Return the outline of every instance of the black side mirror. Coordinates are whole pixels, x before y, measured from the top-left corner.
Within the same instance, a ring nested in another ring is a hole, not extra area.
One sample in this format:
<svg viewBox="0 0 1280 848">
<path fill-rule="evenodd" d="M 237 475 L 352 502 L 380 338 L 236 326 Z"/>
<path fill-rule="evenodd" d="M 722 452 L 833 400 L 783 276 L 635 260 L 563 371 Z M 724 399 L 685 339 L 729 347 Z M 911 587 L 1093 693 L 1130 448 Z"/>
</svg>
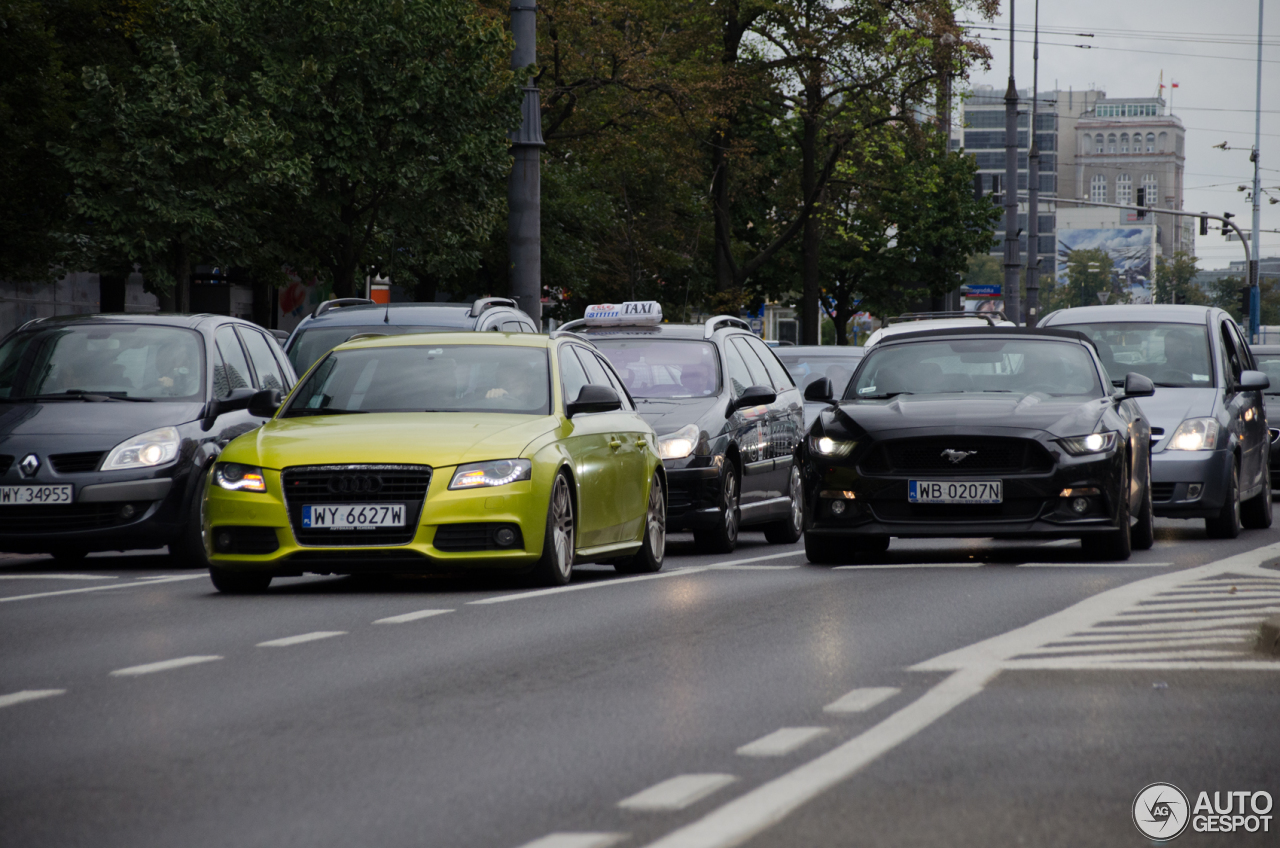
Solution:
<svg viewBox="0 0 1280 848">
<path fill-rule="evenodd" d="M 253 388 L 245 387 L 233 389 L 227 397 L 214 399 L 207 405 L 205 418 L 211 420 L 223 414 L 233 411 L 247 409 L 256 392 Z"/>
<path fill-rule="evenodd" d="M 1243 370 L 1238 383 L 1238 388 L 1243 391 L 1260 390 L 1264 390 L 1270 387 L 1270 380 L 1268 375 L 1262 371 L 1250 370 Z"/>
<path fill-rule="evenodd" d="M 282 397 L 280 391 L 275 389 L 264 389 L 253 394 L 247 407 L 249 414 L 256 417 L 267 418 L 273 417 L 282 404 Z"/>
<path fill-rule="evenodd" d="M 827 403 L 833 402 L 833 388 L 830 380 L 825 377 L 820 377 L 807 385 L 804 391 L 804 400 L 809 401 Z"/>
<path fill-rule="evenodd" d="M 742 408 L 770 404 L 776 400 L 776 393 L 773 389 L 761 386 L 750 386 L 742 394 L 731 403 L 729 409 L 730 413 Z"/>
<path fill-rule="evenodd" d="M 1149 397 L 1155 393 L 1155 385 L 1148 377 L 1136 372 L 1129 372 L 1125 378 L 1123 389 L 1119 399 L 1123 400 L 1128 398 Z"/>
<path fill-rule="evenodd" d="M 576 414 L 614 411 L 620 409 L 622 405 L 621 400 L 616 392 L 610 387 L 589 384 L 582 387 L 576 400 L 568 404 L 566 410 L 566 416 L 571 418 Z"/>
</svg>

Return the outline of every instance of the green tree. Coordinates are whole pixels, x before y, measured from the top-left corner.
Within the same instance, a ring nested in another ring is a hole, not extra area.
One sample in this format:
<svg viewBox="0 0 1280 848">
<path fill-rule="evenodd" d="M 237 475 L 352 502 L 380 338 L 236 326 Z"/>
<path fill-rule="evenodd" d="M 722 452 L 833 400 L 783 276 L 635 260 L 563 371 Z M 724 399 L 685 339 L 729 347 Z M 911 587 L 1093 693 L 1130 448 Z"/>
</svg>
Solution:
<svg viewBox="0 0 1280 848">
<path fill-rule="evenodd" d="M 1097 305 L 1100 301 L 1097 293 L 1105 292 L 1110 302 L 1118 302 L 1119 292 L 1112 278 L 1113 261 L 1103 249 L 1072 250 L 1068 256 L 1066 274 L 1055 277 L 1051 286 L 1041 286 L 1042 313 L 1046 315 L 1056 310 L 1078 306 Z"/>
<path fill-rule="evenodd" d="M 1198 257 L 1192 256 L 1183 251 L 1177 251 L 1170 260 L 1158 255 L 1155 279 L 1156 292 L 1153 296 L 1156 302 L 1202 304 L 1207 302 L 1206 296 L 1194 282 L 1197 272 Z"/>
</svg>

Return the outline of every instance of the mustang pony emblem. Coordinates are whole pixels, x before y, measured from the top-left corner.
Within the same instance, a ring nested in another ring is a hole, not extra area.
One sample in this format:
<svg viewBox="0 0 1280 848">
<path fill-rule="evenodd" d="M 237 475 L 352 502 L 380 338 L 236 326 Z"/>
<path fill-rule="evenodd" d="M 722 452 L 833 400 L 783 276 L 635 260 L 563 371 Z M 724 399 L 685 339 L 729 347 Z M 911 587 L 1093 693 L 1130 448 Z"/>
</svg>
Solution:
<svg viewBox="0 0 1280 848">
<path fill-rule="evenodd" d="M 941 456 L 949 460 L 951 463 L 956 464 L 968 457 L 977 453 L 976 451 L 965 451 L 950 449 L 942 451 Z"/>
</svg>

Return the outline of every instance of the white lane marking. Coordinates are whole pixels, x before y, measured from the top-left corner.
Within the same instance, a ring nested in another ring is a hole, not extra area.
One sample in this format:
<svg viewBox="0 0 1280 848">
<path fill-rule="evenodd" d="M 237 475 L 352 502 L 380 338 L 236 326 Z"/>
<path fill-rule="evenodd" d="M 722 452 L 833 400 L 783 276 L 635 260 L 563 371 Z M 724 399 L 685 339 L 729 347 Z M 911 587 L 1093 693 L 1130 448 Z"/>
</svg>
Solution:
<svg viewBox="0 0 1280 848">
<path fill-rule="evenodd" d="M 1235 611 L 1241 608 L 1275 605 L 1277 599 L 1269 597 L 1242 597 L 1234 596 L 1193 599 L 1182 597 L 1167 599 L 1162 595 L 1154 597 L 1135 606 L 1135 610 L 1144 611 L 1190 610 L 1204 609 L 1226 611 Z"/>
<path fill-rule="evenodd" d="M 159 672 L 223 659 L 223 656 L 210 655 L 208 656 L 190 656 L 124 668 L 110 672 L 110 676 L 135 676 Z"/>
<path fill-rule="evenodd" d="M 737 755 L 753 757 L 764 757 L 783 756 L 805 745 L 828 731 L 826 727 L 793 727 L 782 728 L 736 749 Z"/>
<path fill-rule="evenodd" d="M 952 563 L 926 563 L 853 565 L 835 566 L 830 570 L 875 570 L 949 568 L 980 568 L 987 564 L 982 562 L 956 562 Z"/>
<path fill-rule="evenodd" d="M 207 574 L 166 576 L 161 578 L 141 579 L 133 582 L 66 590 L 62 590 L 7 597 L 0 597 L 0 603 L 57 596 L 145 586 L 196 579 L 207 578 Z"/>
<path fill-rule="evenodd" d="M 900 692 L 900 688 L 892 687 L 869 687 L 854 689 L 823 708 L 824 712 L 837 714 L 846 713 L 864 712 L 871 709 Z"/>
<path fill-rule="evenodd" d="M 398 624 L 411 622 L 455 611 L 451 609 L 428 609 L 397 615 L 375 620 L 373 624 Z"/>
<path fill-rule="evenodd" d="M 955 672 L 914 701 L 863 733 L 809 762 L 729 802 L 700 819 L 676 830 L 651 844 L 647 848 L 732 848 L 779 821 L 799 807 L 852 775 L 875 759 L 916 734 L 981 691 L 986 682 L 997 670 L 993 668 L 973 668 Z"/>
<path fill-rule="evenodd" d="M 1023 563 L 1017 567 L 1024 568 L 1154 568 L 1171 566 L 1172 562 L 1136 562 L 1126 561 L 1124 562 L 1073 562 L 1069 563 L 1047 562 Z"/>
<path fill-rule="evenodd" d="M 556 832 L 524 844 L 519 848 L 606 848 L 624 839 L 628 835 L 624 833 L 589 832 L 572 833 L 568 832 Z"/>
<path fill-rule="evenodd" d="M 1234 625 L 1256 625 L 1258 621 L 1257 616 L 1238 616 L 1199 618 L 1193 621 L 1176 620 L 1115 626 L 1099 624 L 1080 632 L 1084 634 L 1102 634 L 1119 633 L 1138 634 L 1191 632 L 1230 627 Z"/>
<path fill-rule="evenodd" d="M 583 590 L 624 585 L 642 581 L 689 575 L 708 571 L 711 566 L 697 566 L 650 574 L 632 577 L 615 579 L 604 579 L 586 583 L 581 583 L 486 598 L 468 602 L 473 605 L 480 605 L 506 602 Z"/>
<path fill-rule="evenodd" d="M 755 570 L 789 570 L 801 568 L 801 565 L 745 565 L 718 564 L 709 566 L 709 569 L 714 570 L 727 569 L 748 571 Z"/>
<path fill-rule="evenodd" d="M 1187 660 L 1173 661 L 1167 660 L 1135 661 L 1125 655 L 1117 655 L 1118 659 L 1096 664 L 1097 668 L 1108 670 L 1233 670 L 1256 671 L 1280 671 L 1280 663 L 1266 660 L 1253 661 L 1249 660 Z M 1096 666 L 1083 664 L 1075 657 L 1047 657 L 1028 660 L 1006 660 L 1001 665 L 1001 670 L 1089 670 Z"/>
<path fill-rule="evenodd" d="M 47 690 L 25 690 L 0 696 L 0 708 L 3 708 L 26 702 L 63 694 L 67 691 L 63 689 L 49 689 Z"/>
<path fill-rule="evenodd" d="M 788 552 L 758 556 L 712 564 L 719 567 L 723 567 L 740 565 L 767 560 L 776 559 L 787 557 L 802 557 L 805 555 L 803 550 L 794 550 Z"/>
<path fill-rule="evenodd" d="M 1057 540 L 1041 543 L 1040 546 L 1047 547 L 1063 547 L 1078 544 L 1078 540 L 1074 539 L 1059 539 Z"/>
<path fill-rule="evenodd" d="M 737 780 L 732 774 L 690 774 L 674 777 L 646 789 L 619 802 L 618 806 L 627 809 L 646 811 L 671 810 L 683 809 Z"/>
<path fill-rule="evenodd" d="M 317 631 L 257 643 L 257 647 L 284 647 L 345 635 L 347 631 Z"/>
<path fill-rule="evenodd" d="M 1120 620 L 1146 620 L 1176 616 L 1194 615 L 1199 613 L 1246 612 L 1253 613 L 1261 618 L 1271 613 L 1280 612 L 1280 605 L 1237 607 L 1215 607 L 1205 604 L 1189 604 L 1156 608 L 1145 606 L 1119 613 Z"/>
<path fill-rule="evenodd" d="M 86 574 L 56 573 L 48 573 L 44 574 L 0 574 L 0 580 L 110 580 L 121 579 L 117 576 Z"/>
</svg>

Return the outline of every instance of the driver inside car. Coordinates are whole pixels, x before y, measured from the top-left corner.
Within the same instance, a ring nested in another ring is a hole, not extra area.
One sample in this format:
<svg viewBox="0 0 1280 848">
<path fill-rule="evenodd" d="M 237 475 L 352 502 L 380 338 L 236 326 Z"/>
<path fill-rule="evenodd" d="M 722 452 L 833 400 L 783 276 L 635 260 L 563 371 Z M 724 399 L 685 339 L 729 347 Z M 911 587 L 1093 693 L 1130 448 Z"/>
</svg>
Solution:
<svg viewBox="0 0 1280 848">
<path fill-rule="evenodd" d="M 1174 330 L 1167 333 L 1164 338 L 1164 350 L 1167 369 L 1178 371 L 1190 375 L 1196 371 L 1203 369 L 1203 362 L 1199 354 L 1194 338 L 1190 333 L 1179 330 Z"/>
</svg>

